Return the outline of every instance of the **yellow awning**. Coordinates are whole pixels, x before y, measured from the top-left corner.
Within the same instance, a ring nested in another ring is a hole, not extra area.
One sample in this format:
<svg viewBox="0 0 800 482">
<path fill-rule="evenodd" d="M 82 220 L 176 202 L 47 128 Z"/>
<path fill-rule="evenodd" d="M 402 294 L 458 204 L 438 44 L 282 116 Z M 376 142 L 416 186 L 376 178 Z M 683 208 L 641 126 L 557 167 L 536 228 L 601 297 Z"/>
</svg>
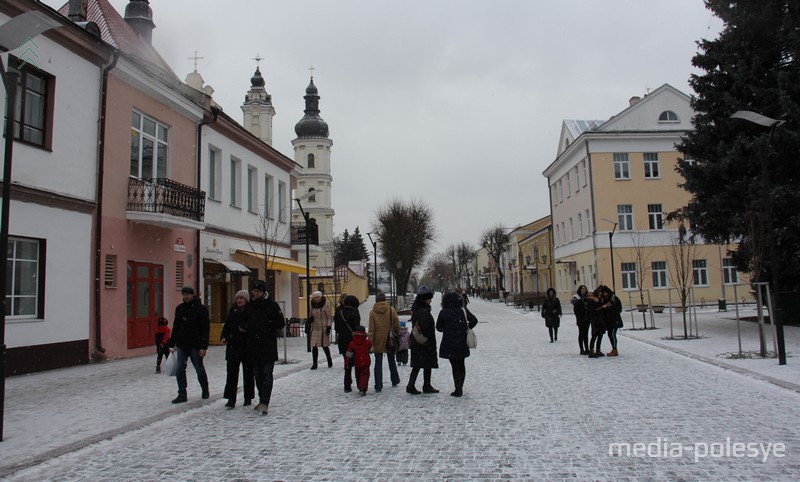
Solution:
<svg viewBox="0 0 800 482">
<path fill-rule="evenodd" d="M 276 256 L 269 256 L 269 262 L 267 265 L 268 269 L 273 270 L 286 271 L 303 275 L 307 274 L 305 264 L 301 264 L 292 259 Z M 241 250 L 236 250 L 235 256 L 240 262 L 252 269 L 262 269 L 264 265 L 264 254 Z M 316 276 L 316 270 L 312 267 L 308 270 L 311 276 Z"/>
</svg>

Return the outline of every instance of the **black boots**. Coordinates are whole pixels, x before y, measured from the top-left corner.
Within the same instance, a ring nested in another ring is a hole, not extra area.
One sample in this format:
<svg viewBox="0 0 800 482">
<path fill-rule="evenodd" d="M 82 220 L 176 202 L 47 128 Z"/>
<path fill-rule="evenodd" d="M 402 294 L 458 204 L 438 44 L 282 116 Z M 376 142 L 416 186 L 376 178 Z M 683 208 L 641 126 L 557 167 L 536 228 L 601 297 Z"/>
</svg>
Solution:
<svg viewBox="0 0 800 482">
<path fill-rule="evenodd" d="M 418 391 L 415 386 L 416 380 L 419 372 L 419 368 L 412 368 L 412 369 L 406 389 L 406 392 L 413 395 L 421 394 L 422 392 Z"/>
<path fill-rule="evenodd" d="M 411 384 L 408 384 L 406 388 L 406 392 L 413 395 L 417 395 L 423 393 L 418 390 L 417 390 L 415 386 Z"/>
<path fill-rule="evenodd" d="M 323 350 L 325 354 L 327 359 L 327 363 L 329 368 L 332 367 L 332 361 L 331 352 L 329 347 L 323 347 Z"/>
<path fill-rule="evenodd" d="M 312 362 L 311 370 L 316 370 L 318 367 L 318 348 L 313 346 L 312 351 Z"/>
</svg>

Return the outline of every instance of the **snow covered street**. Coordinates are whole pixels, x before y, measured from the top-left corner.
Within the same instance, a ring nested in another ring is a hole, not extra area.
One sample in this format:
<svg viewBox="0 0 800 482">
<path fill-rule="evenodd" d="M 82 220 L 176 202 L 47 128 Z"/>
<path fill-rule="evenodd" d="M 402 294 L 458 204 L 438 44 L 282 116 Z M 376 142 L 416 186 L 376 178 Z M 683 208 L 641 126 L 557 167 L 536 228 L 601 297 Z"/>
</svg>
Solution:
<svg viewBox="0 0 800 482">
<path fill-rule="evenodd" d="M 120 360 L 7 379 L 5 441 L 0 444 L 0 477 L 10 480 L 413 480 L 506 480 L 791 480 L 800 472 L 800 434 L 795 423 L 800 417 L 799 371 L 800 329 L 786 326 L 789 369 L 777 366 L 777 360 L 734 360 L 743 373 L 723 368 L 728 361 L 715 355 L 737 350 L 736 330 L 712 327 L 730 322 L 711 312 L 700 316 L 700 341 L 665 341 L 670 326 L 659 317 L 657 331 L 620 331 L 619 357 L 594 359 L 578 355 L 574 317 L 566 305 L 558 341 L 551 344 L 540 314 L 475 299 L 468 307 L 478 316 L 479 347 L 468 359 L 464 398 L 448 396 L 453 386 L 448 360 L 441 360 L 432 382 L 442 393 L 411 396 L 403 390 L 411 368 L 400 367 L 401 385 L 393 389 L 388 382 L 388 367 L 384 367 L 384 391 L 370 390 L 366 397 L 342 392 L 342 358 L 336 355 L 333 367 L 311 371 L 304 338 L 288 338 L 288 358 L 295 362 L 278 366 L 270 411 L 266 417 L 245 406 L 226 411 L 221 394 L 225 378 L 224 347 L 213 347 L 206 359 L 212 398 L 202 401 L 192 367 L 188 367 L 189 403 L 176 406 L 169 403 L 176 393 L 175 379 L 154 373 L 155 357 Z M 768 376 L 785 381 L 786 388 L 769 381 Z M 361 305 L 364 316 L 373 303 Z M 718 365 L 701 359 L 716 358 Z M 433 313 L 439 313 L 436 296 Z"/>
</svg>

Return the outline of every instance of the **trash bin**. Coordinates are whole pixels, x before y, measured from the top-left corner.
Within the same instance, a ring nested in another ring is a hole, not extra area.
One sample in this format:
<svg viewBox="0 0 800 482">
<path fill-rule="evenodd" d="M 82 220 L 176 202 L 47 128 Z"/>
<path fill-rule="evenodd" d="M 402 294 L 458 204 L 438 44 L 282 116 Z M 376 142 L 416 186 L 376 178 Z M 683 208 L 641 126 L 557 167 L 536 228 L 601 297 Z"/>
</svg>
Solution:
<svg viewBox="0 0 800 482">
<path fill-rule="evenodd" d="M 723 311 L 727 311 L 726 303 L 726 299 L 718 299 L 718 310 L 722 312 Z"/>
</svg>

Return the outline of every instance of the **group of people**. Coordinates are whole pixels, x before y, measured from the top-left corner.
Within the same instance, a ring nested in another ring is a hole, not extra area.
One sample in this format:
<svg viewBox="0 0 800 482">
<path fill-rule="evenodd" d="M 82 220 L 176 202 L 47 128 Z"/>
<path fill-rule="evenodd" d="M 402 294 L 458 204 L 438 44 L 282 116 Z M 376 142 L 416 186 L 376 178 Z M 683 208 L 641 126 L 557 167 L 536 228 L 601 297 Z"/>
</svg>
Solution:
<svg viewBox="0 0 800 482">
<path fill-rule="evenodd" d="M 607 356 L 618 356 L 617 341 L 617 329 L 624 327 L 621 315 L 622 309 L 622 302 L 608 286 L 601 285 L 590 293 L 586 285 L 581 285 L 571 300 L 573 306 L 579 332 L 578 338 L 581 355 L 586 355 L 590 358 L 606 357 L 601 348 L 603 335 L 607 334 L 612 348 Z M 591 329 L 591 339 L 588 338 Z"/>
<path fill-rule="evenodd" d="M 412 368 L 405 391 L 413 395 L 439 392 L 431 383 L 432 370 L 438 367 L 438 358 L 450 360 L 455 390 L 450 395 L 461 397 L 466 374 L 465 359 L 471 354 L 466 341 L 468 329 L 477 325 L 478 319 L 465 307 L 469 299 L 460 292 L 448 292 L 443 296 L 441 309 L 435 321 L 431 312 L 433 291 L 425 285 L 418 289 L 411 311 L 412 335 L 393 307 L 388 304 L 384 293 L 377 293 L 375 303 L 371 310 L 367 327 L 362 326 L 358 299 L 351 295 L 342 295 L 334 311 L 320 291 L 313 293 L 308 324 L 313 370 L 318 368 L 319 348 L 326 355 L 328 368 L 333 365 L 330 349 L 332 328 L 335 327 L 337 348 L 344 359 L 344 392 L 352 392 L 353 380 L 362 397 L 367 393 L 373 356 L 374 390 L 379 393 L 383 387 L 383 358 L 387 360 L 391 384 L 395 388 L 401 382 L 396 363 L 410 363 Z M 249 293 L 245 290 L 237 292 L 221 333 L 221 342 L 227 346 L 225 354 L 227 375 L 224 391 L 225 407 L 232 408 L 236 406 L 240 368 L 243 376 L 244 406 L 251 405 L 258 389 L 258 403 L 254 408 L 266 416 L 272 393 L 274 364 L 278 360 L 277 333 L 285 327 L 285 318 L 278 304 L 269 298 L 265 281 L 257 280 Z M 194 288 L 187 286 L 181 290 L 183 302 L 176 307 L 171 334 L 166 319 L 159 320 L 156 338 L 158 373 L 162 357 L 176 356 L 178 395 L 171 403 L 187 402 L 186 366 L 190 359 L 194 366 L 204 399 L 209 398 L 208 378 L 203 363 L 209 344 L 210 323 L 208 310 L 195 295 Z M 423 374 L 422 392 L 415 387 L 420 370 Z M 436 331 L 443 333 L 437 349 Z"/>
</svg>

